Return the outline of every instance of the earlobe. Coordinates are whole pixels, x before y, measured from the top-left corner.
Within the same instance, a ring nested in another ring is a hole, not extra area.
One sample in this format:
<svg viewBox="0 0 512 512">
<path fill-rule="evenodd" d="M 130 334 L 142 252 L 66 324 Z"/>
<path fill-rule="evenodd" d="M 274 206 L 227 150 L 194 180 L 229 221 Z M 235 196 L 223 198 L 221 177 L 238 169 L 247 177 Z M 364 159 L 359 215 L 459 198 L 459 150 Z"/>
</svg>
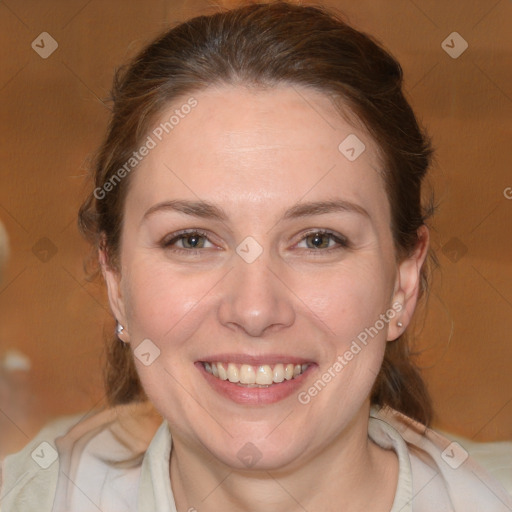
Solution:
<svg viewBox="0 0 512 512">
<path fill-rule="evenodd" d="M 121 274 L 109 264 L 107 251 L 104 245 L 98 249 L 98 257 L 102 273 L 107 289 L 108 297 L 111 310 L 118 324 L 122 325 L 124 329 L 120 332 L 116 331 L 119 338 L 124 342 L 129 342 L 126 326 L 127 326 L 124 302 L 121 290 Z"/>
<path fill-rule="evenodd" d="M 429 234 L 427 226 L 423 225 L 418 230 L 418 242 L 415 251 L 398 265 L 395 289 L 392 304 L 398 303 L 402 306 L 394 323 L 390 323 L 387 340 L 392 341 L 398 338 L 408 326 L 415 310 L 421 287 L 421 270 L 428 252 L 429 240 Z"/>
</svg>

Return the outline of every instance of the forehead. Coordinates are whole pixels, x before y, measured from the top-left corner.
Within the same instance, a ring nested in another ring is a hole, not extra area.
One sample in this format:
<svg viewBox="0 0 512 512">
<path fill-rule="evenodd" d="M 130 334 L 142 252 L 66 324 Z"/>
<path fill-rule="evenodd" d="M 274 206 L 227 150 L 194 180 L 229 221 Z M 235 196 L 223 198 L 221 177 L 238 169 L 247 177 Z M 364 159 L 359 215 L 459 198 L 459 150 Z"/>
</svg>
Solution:
<svg viewBox="0 0 512 512">
<path fill-rule="evenodd" d="M 370 209 L 387 208 L 377 148 L 374 142 L 361 128 L 348 123 L 335 108 L 327 96 L 311 89 L 284 85 L 265 90 L 231 86 L 211 87 L 174 101 L 153 124 L 149 134 L 155 145 L 144 158 L 133 175 L 129 195 L 135 196 L 149 207 L 153 203 L 175 197 L 199 198 L 215 202 L 221 200 L 226 207 L 240 208 L 241 204 L 277 208 L 284 202 L 295 203 L 303 197 L 312 200 L 336 195 L 348 200 L 365 203 Z"/>
</svg>

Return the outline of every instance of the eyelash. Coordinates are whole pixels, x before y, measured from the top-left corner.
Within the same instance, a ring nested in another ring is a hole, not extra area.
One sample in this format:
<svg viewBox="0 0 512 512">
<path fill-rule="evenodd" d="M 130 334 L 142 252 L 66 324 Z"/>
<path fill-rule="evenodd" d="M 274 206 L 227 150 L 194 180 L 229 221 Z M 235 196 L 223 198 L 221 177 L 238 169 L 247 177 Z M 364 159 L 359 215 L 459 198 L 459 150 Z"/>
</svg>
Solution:
<svg viewBox="0 0 512 512">
<path fill-rule="evenodd" d="M 320 252 L 321 253 L 326 254 L 343 249 L 348 249 L 350 246 L 349 242 L 344 236 L 340 235 L 328 230 L 322 229 L 315 229 L 307 232 L 303 234 L 299 242 L 303 241 L 307 238 L 312 235 L 327 235 L 338 244 L 338 246 L 330 247 L 323 249 L 304 249 L 310 254 L 316 256 L 321 256 Z"/>
<path fill-rule="evenodd" d="M 207 233 L 201 230 L 197 229 L 193 229 L 189 230 L 184 230 L 173 234 L 171 240 L 164 239 L 161 244 L 163 248 L 168 249 L 174 252 L 183 253 L 190 255 L 198 255 L 201 250 L 199 249 L 194 249 L 172 248 L 171 246 L 178 241 L 192 235 L 198 235 L 208 239 Z"/>
<path fill-rule="evenodd" d="M 321 256 L 321 253 L 326 254 L 342 249 L 346 249 L 350 247 L 348 240 L 344 237 L 328 230 L 320 229 L 316 229 L 305 232 L 297 244 L 303 241 L 308 237 L 312 235 L 329 235 L 334 241 L 338 243 L 338 246 L 324 249 L 304 249 L 310 254 L 316 256 Z M 170 239 L 164 239 L 161 243 L 162 248 L 170 250 L 179 253 L 185 253 L 188 255 L 199 255 L 202 249 L 194 249 L 172 248 L 173 244 L 187 237 L 187 236 L 196 235 L 203 237 L 209 240 L 207 233 L 199 229 L 191 229 L 189 230 L 185 230 L 172 234 Z"/>
</svg>

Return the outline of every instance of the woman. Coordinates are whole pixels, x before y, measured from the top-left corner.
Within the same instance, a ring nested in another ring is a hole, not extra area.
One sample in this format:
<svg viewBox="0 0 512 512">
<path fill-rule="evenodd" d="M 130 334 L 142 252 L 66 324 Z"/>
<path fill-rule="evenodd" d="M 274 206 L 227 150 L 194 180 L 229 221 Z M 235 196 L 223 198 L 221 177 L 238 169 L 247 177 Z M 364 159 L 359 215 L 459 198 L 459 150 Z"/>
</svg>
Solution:
<svg viewBox="0 0 512 512">
<path fill-rule="evenodd" d="M 189 21 L 172 29 L 142 51 L 115 83 L 113 118 L 96 162 L 94 189 L 80 211 L 80 228 L 96 247 L 117 329 L 110 348 L 107 387 L 112 408 L 85 419 L 73 418 L 43 432 L 21 453 L 6 459 L 1 510 L 86 511 L 90 510 L 185 511 L 242 510 L 501 511 L 512 510 L 512 498 L 458 446 L 427 428 L 432 414 L 427 391 L 409 355 L 406 331 L 425 286 L 429 236 L 425 223 L 429 208 L 421 203 L 421 186 L 433 152 L 401 90 L 402 74 L 399 64 L 373 40 L 322 9 L 277 3 L 250 6 Z M 163 418 L 153 415 L 150 402 Z"/>
</svg>

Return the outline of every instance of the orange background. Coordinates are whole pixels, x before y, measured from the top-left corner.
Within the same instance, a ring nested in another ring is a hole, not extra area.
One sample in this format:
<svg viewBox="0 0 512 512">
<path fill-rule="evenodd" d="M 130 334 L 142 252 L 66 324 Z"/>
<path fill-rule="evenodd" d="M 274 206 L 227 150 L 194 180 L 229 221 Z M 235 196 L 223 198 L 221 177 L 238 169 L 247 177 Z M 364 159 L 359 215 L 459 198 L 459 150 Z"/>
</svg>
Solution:
<svg viewBox="0 0 512 512">
<path fill-rule="evenodd" d="M 89 250 L 76 229 L 76 211 L 85 192 L 88 159 L 101 140 L 109 115 L 102 100 L 108 96 L 114 69 L 170 24 L 206 10 L 206 1 L 63 1 L 10 0 L 0 3 L 0 47 L 1 159 L 0 216 L 11 238 L 12 255 L 0 289 L 0 456 L 21 448 L 45 422 L 58 415 L 86 411 L 104 403 L 100 370 L 104 335 L 114 329 L 101 283 L 87 283 L 82 264 Z M 512 93 L 511 38 L 512 1 L 489 1 L 335 0 L 327 4 L 343 11 L 354 26 L 379 38 L 404 66 L 406 92 L 422 123 L 432 135 L 438 156 L 430 178 L 440 204 L 432 235 L 442 269 L 436 273 L 426 320 L 418 326 L 422 366 L 435 403 L 437 427 L 477 440 L 512 440 L 512 202 L 506 195 L 512 196 L 511 146 Z M 16 349 L 31 358 L 31 372 L 9 372 L 2 368 L 8 350 Z M 468 49 L 456 60 L 443 51 L 442 42 L 455 30 L 468 42 Z M 44 31 L 58 41 L 57 51 L 43 60 L 30 45 Z"/>
</svg>

